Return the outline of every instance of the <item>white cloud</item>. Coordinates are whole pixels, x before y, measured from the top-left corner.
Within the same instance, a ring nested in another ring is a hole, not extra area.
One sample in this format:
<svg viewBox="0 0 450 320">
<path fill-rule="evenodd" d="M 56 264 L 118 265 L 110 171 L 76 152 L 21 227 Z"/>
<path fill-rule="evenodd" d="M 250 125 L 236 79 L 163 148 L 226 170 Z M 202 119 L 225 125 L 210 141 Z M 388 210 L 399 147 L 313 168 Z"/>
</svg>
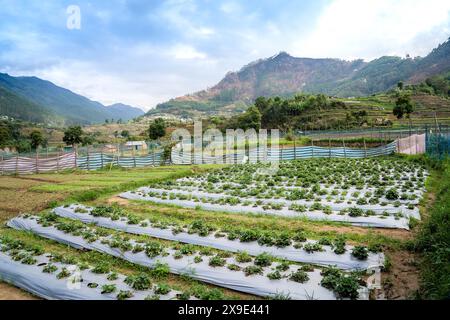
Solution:
<svg viewBox="0 0 450 320">
<path fill-rule="evenodd" d="M 417 0 L 334 0 L 322 13 L 315 26 L 311 26 L 313 30 L 310 35 L 305 41 L 297 40 L 292 51 L 295 55 L 318 57 L 365 58 L 369 59 L 388 54 L 403 55 L 407 53 L 414 55 L 424 55 L 436 45 L 436 36 L 442 43 L 448 36 L 450 1 L 446 0 L 429 0 L 425 1 Z M 424 41 L 423 34 L 430 34 L 430 41 Z M 417 37 L 422 37 L 422 45 L 417 46 Z"/>
<path fill-rule="evenodd" d="M 184 60 L 189 59 L 204 59 L 208 56 L 206 54 L 198 51 L 193 47 L 188 45 L 184 45 L 180 44 L 173 47 L 171 51 L 172 56 L 176 59 Z"/>
</svg>

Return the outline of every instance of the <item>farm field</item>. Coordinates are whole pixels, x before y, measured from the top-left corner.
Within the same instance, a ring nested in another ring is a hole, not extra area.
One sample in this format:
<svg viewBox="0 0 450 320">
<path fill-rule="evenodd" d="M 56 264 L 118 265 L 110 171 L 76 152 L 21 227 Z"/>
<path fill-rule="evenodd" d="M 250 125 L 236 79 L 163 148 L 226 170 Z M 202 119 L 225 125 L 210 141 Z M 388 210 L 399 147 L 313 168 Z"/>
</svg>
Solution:
<svg viewBox="0 0 450 320">
<path fill-rule="evenodd" d="M 360 160 L 338 159 L 319 159 L 285 162 L 274 175 L 267 175 L 263 165 L 219 166 L 176 166 L 128 170 L 118 169 L 16 177 L 0 177 L 0 187 L 2 198 L 0 239 L 1 257 L 35 273 L 52 279 L 56 289 L 74 276 L 70 271 L 78 265 L 84 280 L 80 295 L 105 299 L 254 299 L 268 298 L 283 299 L 405 299 L 417 297 L 419 289 L 421 256 L 412 251 L 411 247 L 430 209 L 439 177 L 434 169 L 420 159 L 393 157 Z M 367 289 L 367 269 L 379 268 L 382 272 L 376 290 Z M 2 298 L 34 298 L 27 293 L 1 282 L 0 287 L 10 294 Z M 65 290 L 54 290 L 63 295 Z"/>
</svg>

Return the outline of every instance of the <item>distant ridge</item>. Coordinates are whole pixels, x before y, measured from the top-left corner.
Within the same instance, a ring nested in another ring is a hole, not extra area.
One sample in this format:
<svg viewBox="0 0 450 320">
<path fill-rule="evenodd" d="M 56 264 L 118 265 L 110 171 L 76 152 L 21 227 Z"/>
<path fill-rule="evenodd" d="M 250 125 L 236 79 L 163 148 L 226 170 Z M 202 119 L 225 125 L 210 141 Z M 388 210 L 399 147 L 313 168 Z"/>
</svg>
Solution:
<svg viewBox="0 0 450 320">
<path fill-rule="evenodd" d="M 49 82 L 36 77 L 14 77 L 0 72 L 0 102 L 3 98 L 3 102 L 0 106 L 0 115 L 5 115 L 24 120 L 34 119 L 45 122 L 52 121 L 57 121 L 66 124 L 86 124 L 99 123 L 103 122 L 107 119 L 121 119 L 126 121 L 144 114 L 140 109 L 122 104 L 117 104 L 107 107 L 98 102 L 93 101 L 83 96 Z M 45 113 L 40 117 L 39 113 Z"/>
<path fill-rule="evenodd" d="M 300 92 L 317 94 L 322 93 L 332 96 L 344 97 L 365 96 L 385 91 L 395 87 L 400 80 L 406 83 L 416 83 L 424 80 L 428 77 L 450 71 L 450 41 L 446 41 L 425 57 L 407 58 L 385 56 L 366 63 L 361 59 L 350 61 L 335 59 L 296 58 L 285 52 L 281 52 L 267 59 L 262 59 L 249 63 L 237 72 L 228 72 L 224 78 L 216 85 L 206 90 L 176 98 L 158 105 L 155 109 L 149 111 L 148 115 L 165 113 L 188 117 L 204 115 L 229 114 L 244 111 L 258 96 L 290 96 Z"/>
</svg>

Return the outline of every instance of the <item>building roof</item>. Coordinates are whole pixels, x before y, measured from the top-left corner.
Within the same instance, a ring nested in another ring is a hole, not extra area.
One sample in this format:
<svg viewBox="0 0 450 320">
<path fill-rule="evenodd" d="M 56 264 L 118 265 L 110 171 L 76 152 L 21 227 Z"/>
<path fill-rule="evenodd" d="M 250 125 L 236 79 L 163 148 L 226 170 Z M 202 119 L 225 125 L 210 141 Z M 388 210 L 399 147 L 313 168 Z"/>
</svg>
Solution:
<svg viewBox="0 0 450 320">
<path fill-rule="evenodd" d="M 129 141 L 124 145 L 129 146 L 139 146 L 146 145 L 146 142 L 144 141 Z"/>
</svg>

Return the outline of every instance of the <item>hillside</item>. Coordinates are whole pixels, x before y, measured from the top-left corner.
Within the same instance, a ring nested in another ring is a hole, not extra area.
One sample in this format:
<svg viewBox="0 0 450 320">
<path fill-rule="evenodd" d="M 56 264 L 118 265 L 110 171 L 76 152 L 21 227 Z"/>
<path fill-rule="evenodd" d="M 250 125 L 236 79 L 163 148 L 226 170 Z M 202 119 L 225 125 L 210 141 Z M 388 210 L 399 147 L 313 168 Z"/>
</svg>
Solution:
<svg viewBox="0 0 450 320">
<path fill-rule="evenodd" d="M 59 124 L 62 122 L 62 118 L 58 117 L 53 113 L 47 110 L 43 107 L 39 105 L 33 103 L 19 96 L 4 88 L 0 87 L 0 115 L 9 117 L 19 119 L 30 122 L 43 123 L 55 124 Z"/>
<path fill-rule="evenodd" d="M 65 88 L 59 87 L 52 83 L 35 77 L 14 77 L 0 73 L 0 87 L 10 92 L 21 100 L 15 100 L 12 105 L 21 106 L 14 109 L 15 111 L 11 113 L 12 108 L 10 104 L 1 109 L 6 111 L 1 115 L 6 115 L 25 120 L 28 115 L 35 112 L 30 112 L 28 107 L 32 105 L 45 113 L 55 114 L 64 120 L 66 124 L 84 124 L 104 122 L 107 119 L 116 119 L 129 120 L 144 113 L 139 109 L 120 104 L 106 107 L 100 103 L 92 101 Z M 5 112 L 9 110 L 9 113 Z"/>
<path fill-rule="evenodd" d="M 237 72 L 230 72 L 216 85 L 209 89 L 174 99 L 168 102 L 158 105 L 156 109 L 151 110 L 148 114 L 168 113 L 184 117 L 202 116 L 215 114 L 227 115 L 245 110 L 258 96 L 279 96 L 283 97 L 290 96 L 296 93 L 322 93 L 330 96 L 343 97 L 351 97 L 366 96 L 386 91 L 394 87 L 400 80 L 409 83 L 417 83 L 433 75 L 450 71 L 450 40 L 433 50 L 427 57 L 405 58 L 384 56 L 366 63 L 362 60 L 346 61 L 335 59 L 314 59 L 293 57 L 284 52 L 270 58 L 256 61 L 247 65 Z"/>
</svg>

